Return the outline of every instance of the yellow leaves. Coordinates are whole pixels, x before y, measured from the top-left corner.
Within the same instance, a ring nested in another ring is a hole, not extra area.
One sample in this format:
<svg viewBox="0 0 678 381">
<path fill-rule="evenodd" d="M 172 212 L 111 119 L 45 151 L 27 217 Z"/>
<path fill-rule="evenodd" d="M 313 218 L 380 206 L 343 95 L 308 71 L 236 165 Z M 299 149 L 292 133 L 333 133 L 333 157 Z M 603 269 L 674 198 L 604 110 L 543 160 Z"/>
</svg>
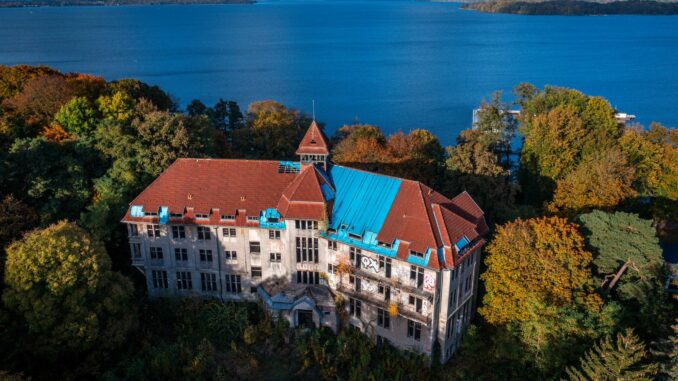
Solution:
<svg viewBox="0 0 678 381">
<path fill-rule="evenodd" d="M 633 188 L 633 182 L 635 178 L 635 169 L 630 166 L 624 154 L 616 148 L 602 152 L 594 153 L 588 157 L 572 172 L 563 179 L 558 181 L 552 202 L 548 205 L 547 209 L 552 212 L 564 211 L 571 212 L 580 212 L 595 209 L 611 209 L 627 198 L 633 197 L 638 194 Z"/>
<path fill-rule="evenodd" d="M 48 126 L 44 127 L 40 135 L 51 141 L 59 142 L 70 139 L 73 137 L 65 131 L 58 123 L 53 123 Z"/>
<path fill-rule="evenodd" d="M 396 318 L 398 314 L 399 313 L 399 309 L 397 304 L 393 302 L 392 301 L 389 305 L 388 310 L 389 316 Z"/>
<path fill-rule="evenodd" d="M 581 299 L 587 301 L 585 308 L 597 308 L 596 302 L 587 299 L 590 294 L 591 276 L 589 268 L 593 256 L 584 247 L 584 241 L 578 232 L 576 226 L 559 217 L 544 217 L 527 220 L 517 220 L 498 227 L 494 238 L 487 248 L 488 254 L 486 261 L 488 269 L 483 275 L 487 291 L 480 313 L 489 323 L 498 324 L 529 321 L 531 317 L 547 314 L 555 308 L 571 305 Z"/>
</svg>

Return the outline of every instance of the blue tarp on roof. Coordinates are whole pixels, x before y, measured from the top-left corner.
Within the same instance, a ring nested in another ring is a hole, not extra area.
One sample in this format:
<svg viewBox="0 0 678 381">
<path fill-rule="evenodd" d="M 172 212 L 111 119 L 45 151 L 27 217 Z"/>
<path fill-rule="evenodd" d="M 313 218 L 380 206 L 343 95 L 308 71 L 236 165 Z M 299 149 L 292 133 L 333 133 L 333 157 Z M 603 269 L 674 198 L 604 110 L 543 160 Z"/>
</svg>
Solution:
<svg viewBox="0 0 678 381">
<path fill-rule="evenodd" d="M 455 242 L 455 246 L 458 252 L 460 251 L 469 244 L 469 242 L 468 238 L 464 236 L 456 243 Z"/>
<path fill-rule="evenodd" d="M 335 198 L 330 225 L 330 228 L 337 230 L 340 235 L 349 233 L 361 236 L 367 231 L 372 232 L 376 236 L 379 232 L 398 193 L 402 180 L 389 177 L 339 166 L 334 165 L 329 168 L 329 175 L 335 189 Z"/>
<path fill-rule="evenodd" d="M 132 205 L 131 208 L 130 213 L 131 217 L 144 217 L 143 207 L 138 205 Z"/>
<path fill-rule="evenodd" d="M 159 214 L 159 223 L 163 225 L 166 225 L 168 222 L 169 215 L 168 211 L 168 207 L 160 207 Z"/>
</svg>

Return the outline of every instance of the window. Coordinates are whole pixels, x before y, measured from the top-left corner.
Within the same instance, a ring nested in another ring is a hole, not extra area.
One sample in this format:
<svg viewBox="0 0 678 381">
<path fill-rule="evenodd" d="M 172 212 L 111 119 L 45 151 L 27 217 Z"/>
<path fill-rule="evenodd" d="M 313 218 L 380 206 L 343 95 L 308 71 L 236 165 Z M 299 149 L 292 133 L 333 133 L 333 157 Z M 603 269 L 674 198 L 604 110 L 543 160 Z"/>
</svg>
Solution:
<svg viewBox="0 0 678 381">
<path fill-rule="evenodd" d="M 296 237 L 296 252 L 297 262 L 313 262 L 318 263 L 318 239 L 310 237 Z"/>
<path fill-rule="evenodd" d="M 177 262 L 182 261 L 186 262 L 187 261 L 188 261 L 187 249 L 185 248 L 176 248 L 174 249 L 175 255 L 175 259 Z"/>
<path fill-rule="evenodd" d="M 163 258 L 163 252 L 161 247 L 150 247 L 150 256 L 151 260 L 162 260 Z"/>
<path fill-rule="evenodd" d="M 195 218 L 198 219 L 208 219 L 209 217 L 209 215 L 207 214 L 195 214 Z"/>
<path fill-rule="evenodd" d="M 281 253 L 277 252 L 271 252 L 270 255 L 270 262 L 273 263 L 281 263 Z"/>
<path fill-rule="evenodd" d="M 181 213 L 170 213 L 169 216 L 171 218 L 183 218 L 183 214 Z"/>
<path fill-rule="evenodd" d="M 221 219 L 224 220 L 235 220 L 235 215 L 221 215 Z"/>
<path fill-rule="evenodd" d="M 378 308 L 377 311 L 377 325 L 384 328 L 390 328 L 390 316 L 388 312 L 389 311 L 383 310 L 385 309 Z"/>
<path fill-rule="evenodd" d="M 361 309 L 362 305 L 361 301 L 353 298 L 349 298 L 349 311 L 351 316 L 354 316 L 360 318 L 361 316 Z"/>
<path fill-rule="evenodd" d="M 455 330 L 456 316 L 456 314 L 455 313 L 454 315 L 449 318 L 447 322 L 447 338 L 449 338 L 456 333 L 453 331 Z"/>
<path fill-rule="evenodd" d="M 423 253 L 412 250 L 410 250 L 409 253 L 412 257 L 413 256 L 420 258 L 424 258 L 424 254 Z"/>
<path fill-rule="evenodd" d="M 336 274 L 337 273 L 337 269 L 335 265 L 331 263 L 328 263 L 328 273 L 332 274 Z"/>
<path fill-rule="evenodd" d="M 225 253 L 225 259 L 230 260 L 232 260 L 237 259 L 237 255 L 236 251 L 231 251 L 227 250 L 223 253 Z"/>
<path fill-rule="evenodd" d="M 257 216 L 247 216 L 246 219 L 248 222 L 257 222 L 259 221 L 259 217 Z"/>
<path fill-rule="evenodd" d="M 362 257 L 361 253 L 361 249 L 356 248 L 354 247 L 350 247 L 350 259 L 354 264 L 355 268 L 360 268 L 360 265 Z"/>
<path fill-rule="evenodd" d="M 280 240 L 281 238 L 281 231 L 279 230 L 269 230 L 269 239 L 276 240 Z"/>
<path fill-rule="evenodd" d="M 131 246 L 132 250 L 132 254 L 134 258 L 141 258 L 141 247 L 140 243 L 133 243 Z"/>
<path fill-rule="evenodd" d="M 249 243 L 249 247 L 250 253 L 257 254 L 259 254 L 261 251 L 260 242 L 256 241 L 250 241 Z"/>
<path fill-rule="evenodd" d="M 419 341 L 420 341 L 421 337 L 421 323 L 416 322 L 411 320 L 408 320 L 407 337 L 410 338 L 414 338 L 414 340 Z"/>
<path fill-rule="evenodd" d="M 225 237 L 236 237 L 236 229 L 234 228 L 223 228 L 222 230 L 224 238 Z"/>
<path fill-rule="evenodd" d="M 295 228 L 299 230 L 316 230 L 318 229 L 318 225 L 317 221 L 311 220 L 295 220 Z"/>
<path fill-rule="evenodd" d="M 257 289 L 257 287 L 255 286 L 251 287 L 250 288 L 250 293 L 255 294 L 258 292 Z"/>
<path fill-rule="evenodd" d="M 201 262 L 203 262 L 212 263 L 213 259 L 212 250 L 199 249 L 199 257 Z"/>
<path fill-rule="evenodd" d="M 216 281 L 216 275 L 211 273 L 201 273 L 201 287 L 202 291 L 210 292 L 215 291 L 217 290 Z"/>
<path fill-rule="evenodd" d="M 177 279 L 177 289 L 180 290 L 191 290 L 192 288 L 192 280 L 191 273 L 189 272 L 178 272 L 176 273 Z"/>
<path fill-rule="evenodd" d="M 175 239 L 184 239 L 185 237 L 185 227 L 183 226 L 172 226 L 172 238 Z"/>
<path fill-rule="evenodd" d="M 152 225 L 147 225 L 147 232 L 149 237 L 160 237 L 160 230 L 159 225 L 155 224 L 150 224 Z"/>
<path fill-rule="evenodd" d="M 167 273 L 166 271 L 156 270 L 152 270 L 152 282 L 153 288 L 162 288 L 167 289 L 168 287 Z"/>
<path fill-rule="evenodd" d="M 415 281 L 417 287 L 420 288 L 423 286 L 424 274 L 424 269 L 421 267 L 416 266 L 412 265 L 410 269 L 410 279 Z"/>
<path fill-rule="evenodd" d="M 320 276 L 319 278 L 319 273 L 314 271 L 297 271 L 297 276 L 296 274 L 298 284 L 319 284 Z"/>
<path fill-rule="evenodd" d="M 422 307 L 423 301 L 421 298 L 415 297 L 412 295 L 410 295 L 409 298 L 409 304 L 415 306 L 415 308 L 416 312 L 421 313 L 422 311 Z"/>
<path fill-rule="evenodd" d="M 201 226 L 197 227 L 198 239 L 201 240 L 210 240 L 211 238 L 211 236 L 210 231 L 208 227 L 199 227 Z"/>
<path fill-rule="evenodd" d="M 233 294 L 242 292 L 241 283 L 241 275 L 231 274 L 226 274 L 225 277 L 225 289 L 227 293 L 233 293 Z"/>
<path fill-rule="evenodd" d="M 260 267 L 254 267 L 254 265 L 251 269 L 251 276 L 254 278 L 261 278 L 262 276 L 262 268 Z"/>
<path fill-rule="evenodd" d="M 457 298 L 457 290 L 455 287 L 450 293 L 449 301 L 449 305 L 448 309 L 451 310 L 453 310 L 455 306 L 456 308 Z"/>
<path fill-rule="evenodd" d="M 355 291 L 360 292 L 361 290 L 361 278 L 357 277 L 355 279 Z"/>
<path fill-rule="evenodd" d="M 129 232 L 130 236 L 131 236 L 135 237 L 139 235 L 138 228 L 139 227 L 135 224 L 129 224 Z"/>
<path fill-rule="evenodd" d="M 391 258 L 383 257 L 384 256 L 379 256 L 379 269 L 384 271 L 384 275 L 386 278 L 390 278 L 391 276 L 392 261 Z"/>
<path fill-rule="evenodd" d="M 378 287 L 378 293 L 383 296 L 384 300 L 388 301 L 390 300 L 391 292 L 390 286 L 381 285 L 381 283 Z"/>
<path fill-rule="evenodd" d="M 338 247 L 337 249 L 338 246 L 336 241 L 328 241 L 328 249 L 331 250 L 337 251 Z"/>
</svg>

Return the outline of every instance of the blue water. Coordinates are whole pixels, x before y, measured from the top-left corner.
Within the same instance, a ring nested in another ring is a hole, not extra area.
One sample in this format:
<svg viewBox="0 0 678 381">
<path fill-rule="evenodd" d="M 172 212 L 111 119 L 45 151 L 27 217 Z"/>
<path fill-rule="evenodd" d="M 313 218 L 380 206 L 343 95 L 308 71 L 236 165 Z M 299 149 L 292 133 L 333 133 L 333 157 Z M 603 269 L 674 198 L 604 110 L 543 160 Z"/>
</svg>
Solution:
<svg viewBox="0 0 678 381">
<path fill-rule="evenodd" d="M 62 70 L 99 74 L 110 80 L 131 76 L 160 86 L 175 95 L 183 105 L 195 97 L 210 104 L 220 97 L 246 104 L 258 99 L 273 99 L 311 113 L 311 102 L 315 98 L 317 119 L 326 122 L 330 131 L 353 121 L 376 124 L 389 132 L 425 127 L 438 135 L 444 143 L 452 143 L 459 130 L 470 127 L 472 109 L 495 89 L 509 90 L 521 81 L 574 87 L 609 99 L 619 110 L 635 114 L 644 125 L 654 120 L 678 127 L 678 16 L 546 17 L 483 14 L 459 9 L 457 4 L 410 1 L 278 1 L 246 5 L 85 7 L 0 9 L 0 64 L 46 64 Z"/>
</svg>

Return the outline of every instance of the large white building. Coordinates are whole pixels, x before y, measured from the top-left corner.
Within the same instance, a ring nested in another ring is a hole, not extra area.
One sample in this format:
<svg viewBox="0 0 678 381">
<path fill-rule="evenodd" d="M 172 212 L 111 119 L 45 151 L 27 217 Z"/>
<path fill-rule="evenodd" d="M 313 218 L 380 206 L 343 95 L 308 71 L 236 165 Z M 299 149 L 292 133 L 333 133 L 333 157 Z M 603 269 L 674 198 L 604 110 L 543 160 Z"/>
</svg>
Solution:
<svg viewBox="0 0 678 381">
<path fill-rule="evenodd" d="M 326 326 L 336 331 L 344 322 L 380 341 L 387 341 L 396 347 L 431 355 L 436 341 L 440 344 L 441 361 L 446 361 L 458 346 L 459 340 L 475 311 L 480 253 L 488 229 L 481 210 L 466 192 L 449 199 L 419 182 L 391 177 L 331 164 L 326 140 L 314 121 L 298 148 L 299 162 L 213 159 L 178 159 L 133 201 L 123 221 L 128 227 L 133 264 L 145 274 L 150 295 L 154 297 L 196 296 L 217 298 L 221 300 L 261 300 L 275 316 L 285 316 L 293 326 Z"/>
</svg>

